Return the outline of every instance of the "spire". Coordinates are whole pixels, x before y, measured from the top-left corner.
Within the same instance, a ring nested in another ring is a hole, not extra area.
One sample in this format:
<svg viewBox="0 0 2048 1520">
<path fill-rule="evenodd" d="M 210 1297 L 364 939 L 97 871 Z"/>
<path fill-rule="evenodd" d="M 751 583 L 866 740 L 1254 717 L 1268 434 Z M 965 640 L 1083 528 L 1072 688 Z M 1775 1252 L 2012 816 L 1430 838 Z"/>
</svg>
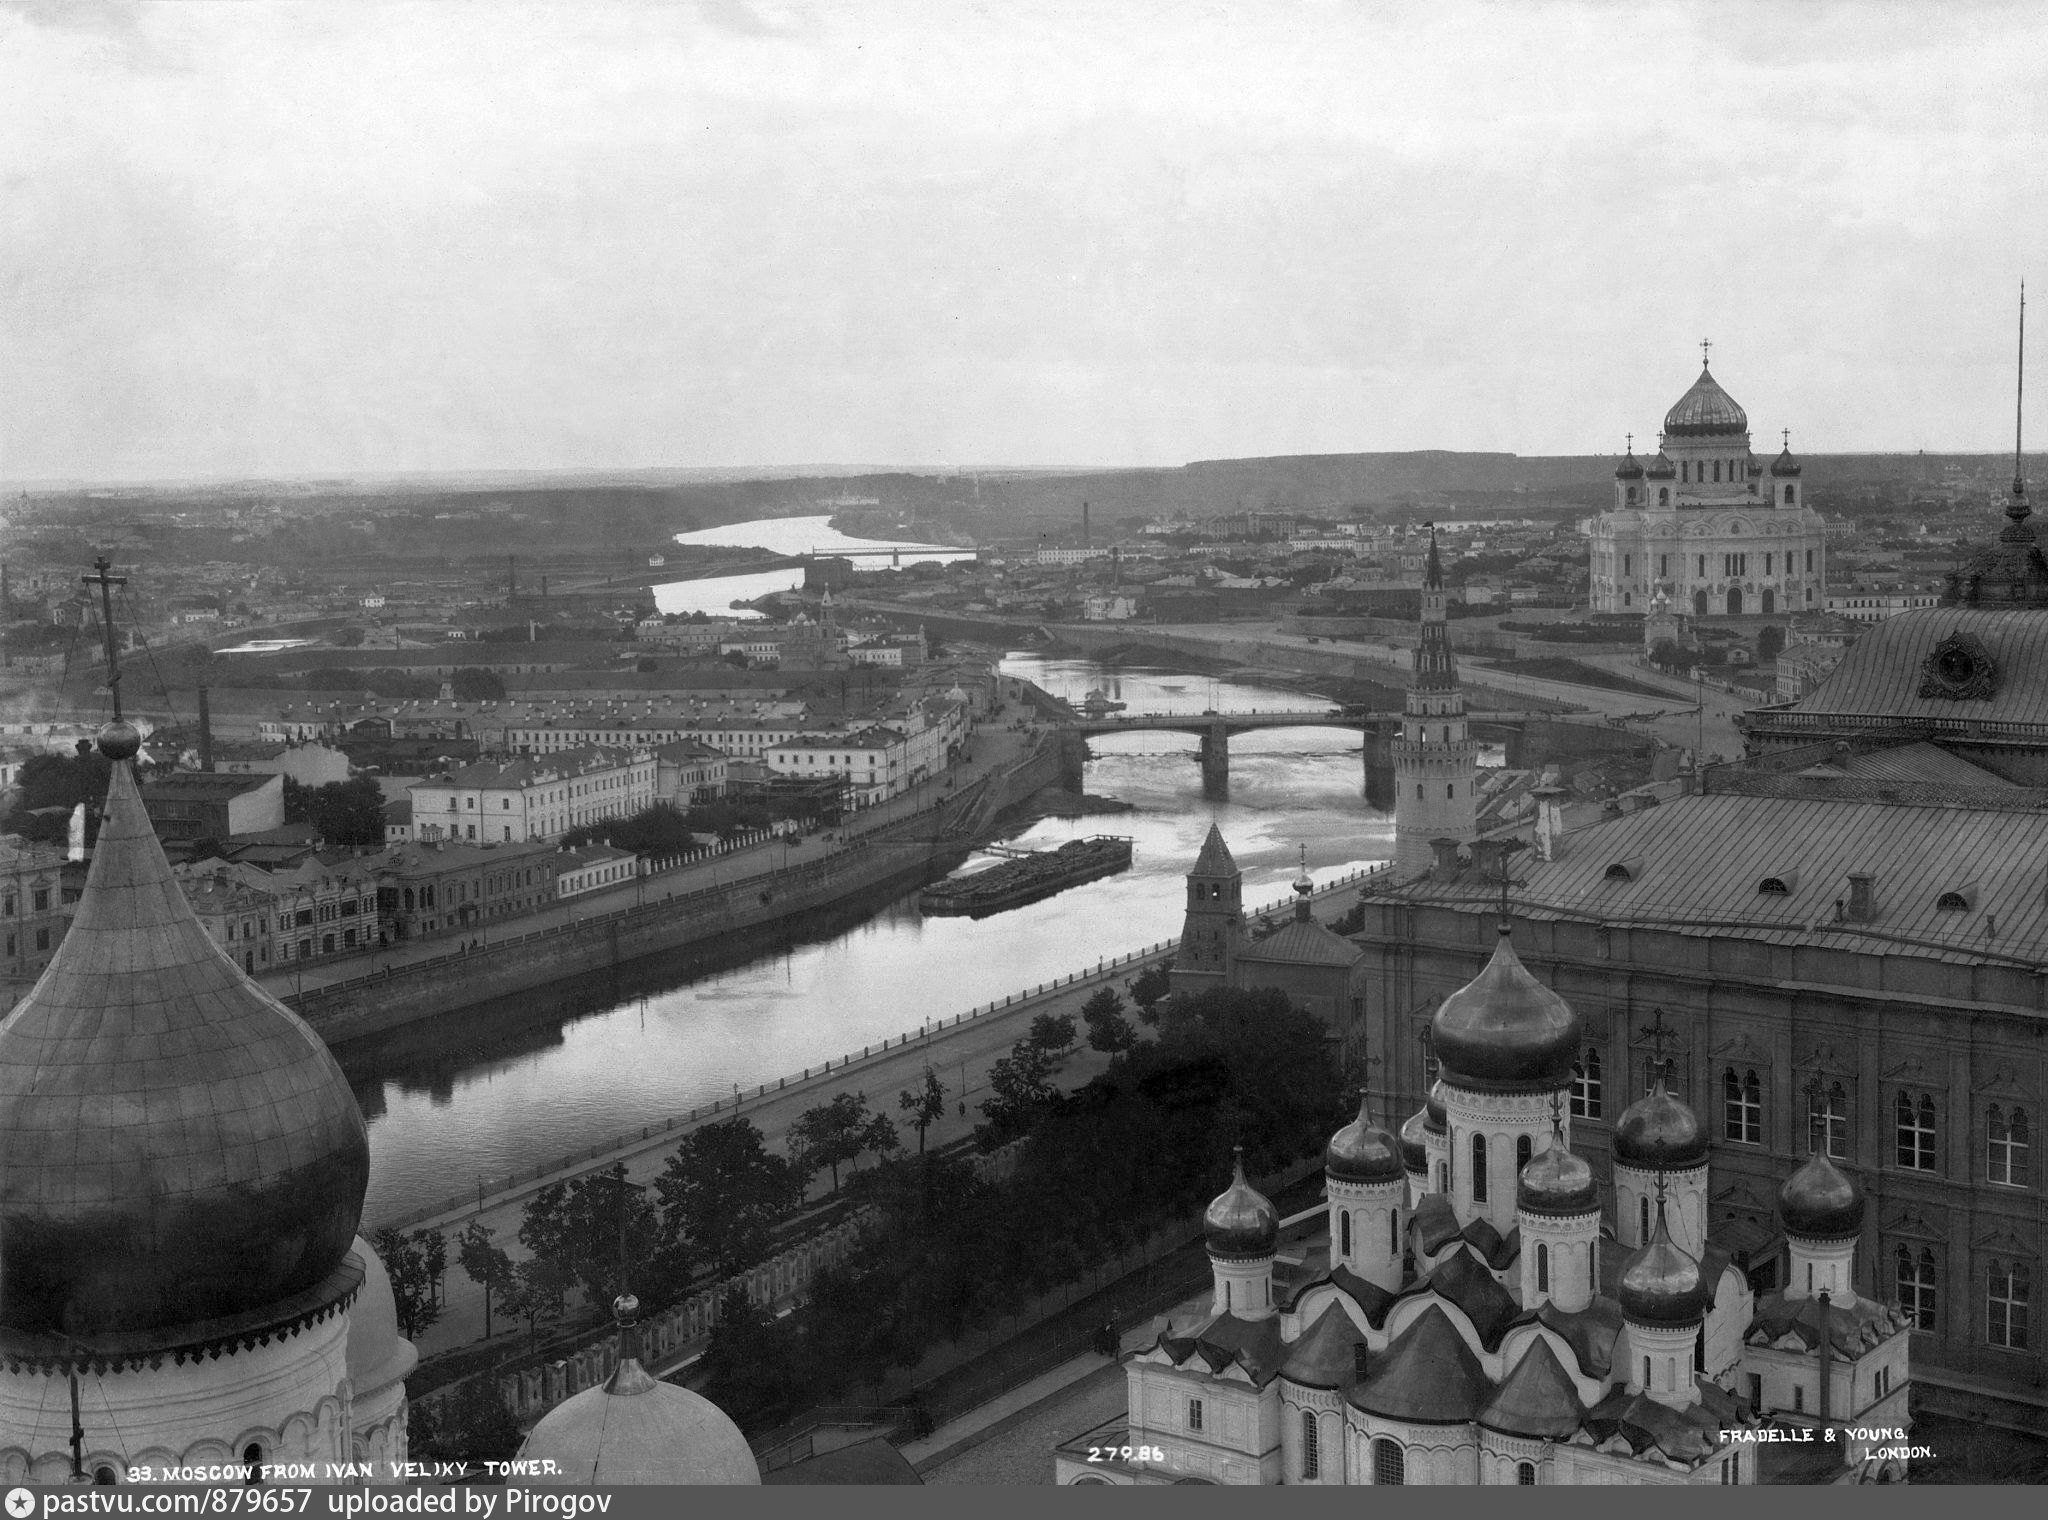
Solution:
<svg viewBox="0 0 2048 1520">
<path fill-rule="evenodd" d="M 2024 283 L 2022 280 L 2019 300 L 2015 422 L 2015 470 L 2012 491 L 2014 506 L 2008 508 L 2008 515 L 2016 521 L 2027 515 L 2022 445 L 2024 382 Z"/>
<path fill-rule="evenodd" d="M 1306 844 L 1299 845 L 1300 855 L 1300 871 L 1292 885 L 1297 897 L 1295 908 L 1296 922 L 1308 922 L 1312 917 L 1311 898 L 1313 891 L 1313 881 L 1309 874 L 1306 859 Z"/>
<path fill-rule="evenodd" d="M 1455 663 L 1448 642 L 1446 623 L 1446 602 L 1440 554 L 1433 523 L 1429 525 L 1430 537 L 1425 566 L 1420 615 L 1420 639 L 1413 658 L 1414 687 L 1441 691 L 1457 687 Z"/>
<path fill-rule="evenodd" d="M 1429 524 L 1429 543 L 1424 584 L 1425 590 L 1441 590 L 1443 586 L 1441 565 L 1435 529 L 1433 524 Z"/>
</svg>

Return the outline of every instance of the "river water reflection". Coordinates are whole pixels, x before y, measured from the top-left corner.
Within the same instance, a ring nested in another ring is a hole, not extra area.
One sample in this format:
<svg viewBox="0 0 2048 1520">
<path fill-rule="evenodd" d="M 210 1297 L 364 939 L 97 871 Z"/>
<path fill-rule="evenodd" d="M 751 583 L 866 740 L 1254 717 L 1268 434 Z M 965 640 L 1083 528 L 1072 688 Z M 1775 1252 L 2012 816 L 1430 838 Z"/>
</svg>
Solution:
<svg viewBox="0 0 2048 1520">
<path fill-rule="evenodd" d="M 340 1052 L 371 1124 L 372 1180 L 366 1218 L 375 1223 L 503 1175 L 786 1075 L 1113 955 L 1179 934 L 1183 877 L 1215 820 L 1245 873 L 1248 904 L 1283 898 L 1305 843 L 1312 872 L 1324 878 L 1390 858 L 1392 818 L 1365 803 L 1359 734 L 1343 729 L 1294 728 L 1248 733 L 1233 741 L 1228 799 L 1205 798 L 1191 734 L 1139 733 L 1096 740 L 1086 774 L 1087 792 L 1132 804 L 1131 813 L 1039 821 L 1015 837 L 1034 848 L 1100 831 L 1134 838 L 1132 869 L 987 920 L 921 917 L 912 893 L 861 923 L 734 969 L 690 977 L 603 1005 L 605 993 L 549 995 Z M 1110 669 L 1091 663 L 1013 654 L 1002 668 L 1076 700 L 1100 686 L 1136 711 L 1301 709 L 1322 705 L 1296 692 L 1157 669 Z"/>
</svg>

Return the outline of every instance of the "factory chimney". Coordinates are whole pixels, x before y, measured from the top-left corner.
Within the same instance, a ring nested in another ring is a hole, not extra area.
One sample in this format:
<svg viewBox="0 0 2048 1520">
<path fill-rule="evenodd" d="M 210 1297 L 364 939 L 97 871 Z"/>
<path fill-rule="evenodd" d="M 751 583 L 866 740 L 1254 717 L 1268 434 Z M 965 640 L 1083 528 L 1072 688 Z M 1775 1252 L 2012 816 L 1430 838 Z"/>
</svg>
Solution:
<svg viewBox="0 0 2048 1520">
<path fill-rule="evenodd" d="M 211 772 L 215 769 L 210 719 L 209 691 L 206 685 L 198 686 L 198 745 L 199 767 L 202 772 Z"/>
<path fill-rule="evenodd" d="M 1090 510 L 1089 503 L 1084 499 L 1082 504 L 1081 525 L 1081 545 L 1083 549 L 1091 548 Z"/>
</svg>

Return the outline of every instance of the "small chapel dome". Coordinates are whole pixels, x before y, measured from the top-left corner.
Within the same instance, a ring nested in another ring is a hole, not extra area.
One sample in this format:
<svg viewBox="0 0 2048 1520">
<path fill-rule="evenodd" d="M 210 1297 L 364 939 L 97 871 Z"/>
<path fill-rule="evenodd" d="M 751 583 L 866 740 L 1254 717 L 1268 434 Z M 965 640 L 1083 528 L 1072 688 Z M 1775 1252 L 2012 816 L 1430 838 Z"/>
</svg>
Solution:
<svg viewBox="0 0 2048 1520">
<path fill-rule="evenodd" d="M 1746 433 L 1748 425 L 1746 413 L 1713 378 L 1707 367 L 1703 365 L 1701 375 L 1665 416 L 1664 430 L 1667 435 L 1681 438 Z"/>
<path fill-rule="evenodd" d="M 1208 1254 L 1224 1257 L 1251 1258 L 1272 1256 L 1277 1242 L 1279 1219 L 1276 1207 L 1247 1182 L 1241 1146 L 1235 1152 L 1233 1183 L 1209 1204 L 1202 1219 Z"/>
<path fill-rule="evenodd" d="M 1644 1170 L 1686 1170 L 1706 1163 L 1710 1143 L 1703 1126 L 1690 1106 L 1668 1091 L 1661 1072 L 1649 1093 L 1628 1107 L 1619 1118 L 1613 1138 L 1615 1162 Z"/>
<path fill-rule="evenodd" d="M 1787 1234 L 1813 1239 L 1843 1238 L 1859 1233 L 1865 1209 L 1864 1191 L 1824 1153 L 1817 1150 L 1782 1186 L 1779 1193 L 1779 1211 Z"/>
<path fill-rule="evenodd" d="M 1704 1314 L 1705 1295 L 1700 1262 L 1672 1241 L 1660 1203 L 1656 1222 L 1649 1240 L 1626 1260 L 1619 1278 L 1616 1295 L 1627 1319 L 1649 1326 L 1681 1326 L 1698 1322 Z"/>
<path fill-rule="evenodd" d="M 1399 1143 L 1405 1171 L 1412 1173 L 1427 1174 L 1427 1144 L 1425 1136 L 1428 1115 L 1426 1109 L 1420 1109 L 1404 1122 L 1400 1132 Z"/>
<path fill-rule="evenodd" d="M 1370 1184 L 1404 1181 L 1406 1173 L 1402 1143 L 1386 1130 L 1372 1123 L 1367 1114 L 1366 1101 L 1362 1095 L 1357 1118 L 1334 1134 L 1326 1146 L 1325 1171 L 1331 1180 Z"/>
<path fill-rule="evenodd" d="M 1512 948 L 1509 927 L 1503 923 L 1494 956 L 1474 980 L 1445 999 L 1432 1020 L 1432 1044 L 1449 1084 L 1473 1090 L 1544 1090 L 1568 1085 L 1582 1042 L 1582 1021 L 1568 1003 L 1527 971 Z"/>
<path fill-rule="evenodd" d="M 1641 463 L 1633 454 L 1631 446 L 1624 459 L 1615 472 L 1616 479 L 1625 480 L 1638 480 L 1644 477 L 1645 471 Z"/>
<path fill-rule="evenodd" d="M 1770 474 L 1775 477 L 1798 477 L 1802 472 L 1802 465 L 1791 455 L 1788 443 L 1770 467 Z"/>
<path fill-rule="evenodd" d="M 523 1461 L 553 1464 L 525 1481 L 562 1487 L 623 1484 L 760 1485 L 759 1464 L 739 1427 L 711 1401 L 691 1391 L 654 1379 L 639 1362 L 634 1324 L 639 1304 L 628 1294 L 613 1305 L 624 1335 L 620 1359 L 614 1373 L 602 1384 L 572 1396 L 540 1419 L 519 1451 Z"/>
<path fill-rule="evenodd" d="M 1518 1187 L 1517 1210 L 1546 1216 L 1573 1217 L 1597 1210 L 1599 1201 L 1598 1185 L 1590 1164 L 1567 1147 L 1560 1133 L 1549 1147 L 1531 1159 L 1521 1170 Z"/>
</svg>

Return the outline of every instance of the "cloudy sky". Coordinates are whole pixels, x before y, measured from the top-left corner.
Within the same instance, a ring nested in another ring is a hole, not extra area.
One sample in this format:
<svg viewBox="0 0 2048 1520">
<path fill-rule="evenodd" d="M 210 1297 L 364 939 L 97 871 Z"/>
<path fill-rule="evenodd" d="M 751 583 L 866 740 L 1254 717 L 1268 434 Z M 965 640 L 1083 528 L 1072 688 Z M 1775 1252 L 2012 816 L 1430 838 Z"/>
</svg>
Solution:
<svg viewBox="0 0 2048 1520">
<path fill-rule="evenodd" d="M 2009 448 L 2014 290 L 2031 273 L 2048 327 L 2048 8 L 2030 4 L 1493 4 L 1167 0 L 768 0 L 243 4 L 0 0 L 0 480 L 436 470 L 849 463 L 1060 465 L 1406 448 L 1597 452 L 1652 433 L 1714 339 L 1714 372 L 1748 409 L 1761 450 L 1787 425 L 1804 450 Z"/>
</svg>

